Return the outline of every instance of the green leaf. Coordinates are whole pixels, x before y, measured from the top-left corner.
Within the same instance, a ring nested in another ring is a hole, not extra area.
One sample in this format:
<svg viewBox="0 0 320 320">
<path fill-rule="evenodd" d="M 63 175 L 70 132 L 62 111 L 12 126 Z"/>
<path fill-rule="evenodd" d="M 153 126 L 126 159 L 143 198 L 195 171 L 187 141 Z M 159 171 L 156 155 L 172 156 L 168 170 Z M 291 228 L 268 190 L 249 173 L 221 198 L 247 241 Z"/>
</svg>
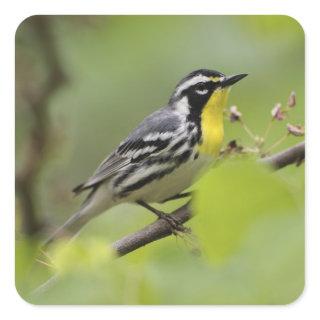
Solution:
<svg viewBox="0 0 320 320">
<path fill-rule="evenodd" d="M 211 170 L 200 180 L 193 204 L 193 210 L 196 214 L 193 228 L 199 239 L 205 255 L 211 262 L 216 263 L 222 262 L 228 257 L 237 251 L 241 244 L 249 229 L 257 219 L 263 216 L 297 211 L 294 197 L 287 183 L 279 178 L 276 173 L 271 172 L 265 168 L 253 161 L 235 160 L 237 161 L 227 162 L 220 166 Z"/>
<path fill-rule="evenodd" d="M 88 238 L 83 238 L 85 239 L 79 237 L 67 245 L 64 241 L 57 243 L 53 249 L 53 253 L 52 257 L 55 268 L 56 267 L 60 274 L 72 272 L 85 272 L 97 270 L 106 265 L 110 261 L 113 256 L 113 252 L 106 244 L 104 240 L 100 239 Z"/>
</svg>

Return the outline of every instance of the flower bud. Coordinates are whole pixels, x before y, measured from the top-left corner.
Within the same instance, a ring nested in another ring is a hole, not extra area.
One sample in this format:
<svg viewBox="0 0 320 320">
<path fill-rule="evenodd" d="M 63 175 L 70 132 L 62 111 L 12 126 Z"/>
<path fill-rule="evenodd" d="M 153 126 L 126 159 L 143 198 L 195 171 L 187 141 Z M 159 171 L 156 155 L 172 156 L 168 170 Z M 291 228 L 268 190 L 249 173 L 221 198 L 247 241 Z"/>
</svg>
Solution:
<svg viewBox="0 0 320 320">
<path fill-rule="evenodd" d="M 295 136 L 303 136 L 305 132 L 304 127 L 300 125 L 293 125 L 289 123 L 287 125 L 287 129 L 290 135 L 291 134 Z"/>
<path fill-rule="evenodd" d="M 288 100 L 287 105 L 289 108 L 293 108 L 296 104 L 296 94 L 293 90 L 289 96 Z"/>
<path fill-rule="evenodd" d="M 281 103 L 277 103 L 271 111 L 271 115 L 273 119 L 280 121 L 283 121 L 281 120 L 285 119 L 285 115 L 281 109 Z"/>
<path fill-rule="evenodd" d="M 236 107 L 235 105 L 230 107 L 230 113 L 229 118 L 231 122 L 234 122 L 239 121 L 242 116 L 242 113 L 238 110 L 237 105 Z"/>
</svg>

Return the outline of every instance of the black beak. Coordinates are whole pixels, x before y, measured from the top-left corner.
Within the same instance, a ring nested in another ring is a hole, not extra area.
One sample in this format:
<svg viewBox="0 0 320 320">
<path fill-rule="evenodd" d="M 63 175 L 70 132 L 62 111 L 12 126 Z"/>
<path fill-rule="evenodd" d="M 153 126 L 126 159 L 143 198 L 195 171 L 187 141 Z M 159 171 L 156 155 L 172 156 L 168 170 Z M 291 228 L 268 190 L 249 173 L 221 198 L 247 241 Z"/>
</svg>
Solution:
<svg viewBox="0 0 320 320">
<path fill-rule="evenodd" d="M 227 87 L 232 85 L 239 81 L 248 75 L 249 74 L 240 74 L 238 75 L 234 75 L 226 77 L 221 83 L 222 88 L 223 87 Z"/>
</svg>

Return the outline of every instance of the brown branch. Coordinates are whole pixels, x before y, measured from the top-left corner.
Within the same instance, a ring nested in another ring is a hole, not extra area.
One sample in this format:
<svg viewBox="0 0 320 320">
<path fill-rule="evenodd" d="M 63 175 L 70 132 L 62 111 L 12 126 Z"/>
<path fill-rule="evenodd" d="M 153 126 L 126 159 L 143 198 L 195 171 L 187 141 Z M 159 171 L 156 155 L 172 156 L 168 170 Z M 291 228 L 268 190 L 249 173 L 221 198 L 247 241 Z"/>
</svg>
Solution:
<svg viewBox="0 0 320 320">
<path fill-rule="evenodd" d="M 36 181 L 46 157 L 50 140 L 50 134 L 51 132 L 49 114 L 49 101 L 52 96 L 62 84 L 64 84 L 66 79 L 62 70 L 55 45 L 54 38 L 51 32 L 50 24 L 47 17 L 43 16 L 34 16 L 30 22 L 30 26 L 32 27 L 32 31 L 37 38 L 38 43 L 47 67 L 48 76 L 40 89 L 39 87 L 37 92 L 27 92 L 25 97 L 30 108 L 30 112 L 34 120 L 33 128 L 32 126 L 29 140 L 27 143 L 27 155 L 24 163 L 21 169 L 16 175 L 16 188 L 20 203 L 22 220 L 22 229 L 24 233 L 31 235 L 38 231 L 42 225 L 37 216 L 36 211 L 35 189 Z"/>
<path fill-rule="evenodd" d="M 125 255 L 137 249 L 157 240 L 168 236 L 172 234 L 172 230 L 169 224 L 165 221 L 160 219 L 144 228 L 117 241 L 112 244 L 112 247 L 119 256 Z M 275 171 L 291 164 L 299 164 L 305 159 L 305 143 L 303 142 L 276 154 L 259 160 L 260 162 L 271 166 Z M 188 203 L 169 214 L 173 217 L 176 218 L 179 222 L 184 223 L 192 218 L 192 213 Z"/>
<path fill-rule="evenodd" d="M 302 142 L 294 146 L 271 156 L 266 157 L 260 160 L 260 162 L 269 165 L 275 169 L 275 170 L 280 169 L 286 166 L 291 164 L 295 164 L 299 165 L 305 158 L 305 142 Z"/>
<path fill-rule="evenodd" d="M 172 234 L 172 231 L 168 223 L 164 220 L 160 219 L 142 229 L 137 232 L 127 236 L 113 243 L 112 247 L 117 253 L 120 256 L 124 255 L 141 247 L 147 244 L 160 239 L 168 236 Z M 169 214 L 182 224 L 191 219 L 191 212 L 188 203 Z"/>
</svg>

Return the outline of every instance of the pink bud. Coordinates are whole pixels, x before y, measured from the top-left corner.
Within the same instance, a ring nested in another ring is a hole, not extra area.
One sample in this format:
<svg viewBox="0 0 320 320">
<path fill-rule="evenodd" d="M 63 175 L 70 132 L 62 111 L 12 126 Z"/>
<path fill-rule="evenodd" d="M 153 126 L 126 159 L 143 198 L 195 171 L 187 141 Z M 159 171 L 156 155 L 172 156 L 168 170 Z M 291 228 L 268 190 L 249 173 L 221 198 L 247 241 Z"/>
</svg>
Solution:
<svg viewBox="0 0 320 320">
<path fill-rule="evenodd" d="M 296 94 L 293 90 L 289 96 L 288 100 L 287 105 L 289 108 L 293 108 L 296 104 Z"/>
<path fill-rule="evenodd" d="M 303 136 L 305 132 L 304 127 L 300 125 L 293 125 L 289 123 L 287 125 L 287 129 L 290 135 L 291 134 L 295 136 Z"/>
<path fill-rule="evenodd" d="M 281 107 L 281 103 L 277 103 L 271 111 L 271 114 L 272 118 L 276 120 L 281 121 L 284 119 L 285 119 L 285 114 L 282 112 Z"/>
<path fill-rule="evenodd" d="M 230 107 L 230 114 L 229 118 L 231 122 L 234 122 L 239 121 L 242 116 L 242 113 L 238 110 L 237 105 L 236 107 L 235 105 Z"/>
</svg>

